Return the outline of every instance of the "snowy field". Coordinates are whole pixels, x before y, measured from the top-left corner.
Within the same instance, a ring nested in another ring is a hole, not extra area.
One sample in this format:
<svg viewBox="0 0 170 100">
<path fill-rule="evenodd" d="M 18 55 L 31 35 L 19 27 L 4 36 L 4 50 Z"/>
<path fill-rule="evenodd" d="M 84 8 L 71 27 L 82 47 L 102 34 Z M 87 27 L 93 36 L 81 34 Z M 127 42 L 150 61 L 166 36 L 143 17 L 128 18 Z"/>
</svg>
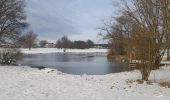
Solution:
<svg viewBox="0 0 170 100">
<path fill-rule="evenodd" d="M 21 49 L 22 52 L 26 54 L 30 54 L 43 53 L 64 53 L 63 50 L 64 49 L 50 48 L 34 48 L 30 50 L 28 49 Z M 91 49 L 67 49 L 66 52 L 69 53 L 85 54 L 91 53 L 100 54 L 107 54 L 108 50 L 109 49 L 97 49 L 93 48 Z"/>
<path fill-rule="evenodd" d="M 20 66 L 0 66 L 0 100 L 170 100 L 170 89 L 159 86 L 157 83 L 148 84 L 144 83 L 145 84 L 139 84 L 136 82 L 129 83 L 126 81 L 131 80 L 136 80 L 140 78 L 140 75 L 138 71 L 125 72 L 121 73 L 104 75 L 98 76 L 90 76 L 86 75 L 80 76 L 64 74 L 56 70 L 48 69 L 39 70 L 28 67 Z M 157 81 L 162 81 L 169 80 L 170 82 L 170 68 L 166 67 L 168 68 L 162 68 L 158 70 L 152 72 L 150 79 L 150 80 Z"/>
</svg>

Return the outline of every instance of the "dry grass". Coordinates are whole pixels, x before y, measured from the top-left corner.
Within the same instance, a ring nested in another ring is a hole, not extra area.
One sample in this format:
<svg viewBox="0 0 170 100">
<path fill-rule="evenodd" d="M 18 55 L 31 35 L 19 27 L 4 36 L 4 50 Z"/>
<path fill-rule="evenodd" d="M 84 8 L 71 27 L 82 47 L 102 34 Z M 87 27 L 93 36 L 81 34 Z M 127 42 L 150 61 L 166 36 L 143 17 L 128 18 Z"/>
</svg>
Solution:
<svg viewBox="0 0 170 100">
<path fill-rule="evenodd" d="M 166 82 L 162 82 L 158 83 L 160 84 L 160 86 L 168 88 L 170 88 L 170 81 L 164 81 Z"/>
<path fill-rule="evenodd" d="M 152 85 L 154 83 L 158 83 L 161 87 L 170 88 L 170 81 L 166 81 L 160 82 L 156 81 L 152 82 L 154 81 L 144 81 L 139 79 L 137 80 L 126 80 L 126 83 L 130 85 L 131 84 L 135 83 L 140 84 L 144 84 L 145 83 L 149 85 Z"/>
<path fill-rule="evenodd" d="M 143 84 L 144 82 L 144 81 L 139 79 L 137 80 L 126 80 L 126 83 L 129 84 L 138 83 L 139 84 Z"/>
</svg>

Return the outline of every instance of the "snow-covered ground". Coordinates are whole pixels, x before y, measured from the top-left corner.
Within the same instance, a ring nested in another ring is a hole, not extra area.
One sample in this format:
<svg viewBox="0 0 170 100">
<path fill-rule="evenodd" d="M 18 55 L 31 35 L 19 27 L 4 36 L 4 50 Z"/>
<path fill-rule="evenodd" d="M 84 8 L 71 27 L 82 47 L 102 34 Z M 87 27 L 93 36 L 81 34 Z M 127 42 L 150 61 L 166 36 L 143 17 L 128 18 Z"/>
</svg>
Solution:
<svg viewBox="0 0 170 100">
<path fill-rule="evenodd" d="M 137 82 L 129 83 L 126 81 L 131 80 L 136 80 L 140 78 L 140 74 L 138 71 L 124 72 L 121 73 L 95 76 L 91 76 L 87 75 L 80 76 L 64 74 L 56 70 L 48 69 L 40 70 L 22 66 L 0 66 L 0 100 L 170 100 L 170 89 L 162 87 L 161 87 L 156 83 L 150 84 L 138 84 Z M 170 82 L 170 68 L 166 67 L 168 68 L 162 68 L 158 70 L 152 72 L 150 79 L 151 80 L 162 81 L 169 80 Z"/>
<path fill-rule="evenodd" d="M 170 88 L 161 87 L 157 82 L 170 81 L 170 66 L 167 65 L 166 67 L 163 67 L 158 70 L 152 71 L 149 80 L 156 82 L 151 84 L 143 83 L 145 84 L 140 84 L 133 80 L 141 79 L 140 71 L 134 71 L 118 73 L 111 74 L 105 75 L 71 75 L 62 73 L 54 69 L 48 69 L 48 68 L 40 70 L 35 68 L 31 68 L 27 66 L 0 66 L 0 100 L 170 100 Z M 63 53 L 63 49 L 49 48 L 37 48 L 31 50 L 25 49 L 21 49 L 22 52 L 26 54 L 47 53 Z M 69 49 L 65 51 L 68 53 L 100 53 L 107 54 L 108 49 L 87 49 L 83 50 L 75 49 Z"/>
<path fill-rule="evenodd" d="M 51 48 L 34 48 L 30 50 L 28 49 L 23 49 L 22 47 L 21 51 L 26 54 L 30 54 L 43 53 L 63 53 L 64 50 L 63 49 Z M 106 54 L 107 54 L 108 50 L 109 49 L 98 49 L 92 48 L 90 49 L 67 49 L 66 52 L 69 53 L 79 53 L 77 54 L 84 53 L 82 54 L 91 53 Z"/>
</svg>

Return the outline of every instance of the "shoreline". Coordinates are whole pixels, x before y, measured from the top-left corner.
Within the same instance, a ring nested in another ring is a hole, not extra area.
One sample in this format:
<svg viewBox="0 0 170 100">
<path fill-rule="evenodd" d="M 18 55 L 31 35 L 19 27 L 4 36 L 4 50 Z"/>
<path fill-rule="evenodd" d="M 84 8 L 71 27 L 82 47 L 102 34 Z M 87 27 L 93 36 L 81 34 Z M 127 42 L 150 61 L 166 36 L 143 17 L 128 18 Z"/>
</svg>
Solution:
<svg viewBox="0 0 170 100">
<path fill-rule="evenodd" d="M 86 49 L 67 49 L 65 53 L 63 49 L 53 48 L 32 48 L 31 50 L 22 48 L 20 48 L 21 52 L 25 54 L 36 54 L 51 53 L 64 53 L 79 54 L 92 54 L 90 53 L 98 54 L 102 54 L 107 55 L 108 49 L 98 49 L 94 48 Z"/>
</svg>

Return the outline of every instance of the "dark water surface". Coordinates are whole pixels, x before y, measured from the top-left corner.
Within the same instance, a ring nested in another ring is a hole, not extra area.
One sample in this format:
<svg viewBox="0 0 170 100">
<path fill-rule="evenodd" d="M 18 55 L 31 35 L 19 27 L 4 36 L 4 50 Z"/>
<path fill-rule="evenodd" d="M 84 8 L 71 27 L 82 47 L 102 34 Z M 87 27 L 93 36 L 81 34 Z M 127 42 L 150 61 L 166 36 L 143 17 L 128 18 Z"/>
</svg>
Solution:
<svg viewBox="0 0 170 100">
<path fill-rule="evenodd" d="M 79 75 L 85 74 L 92 75 L 102 75 L 111 73 L 115 73 L 125 71 L 129 70 L 128 69 L 127 64 L 120 63 L 112 61 L 108 61 L 106 56 L 94 56 L 79 54 L 62 54 L 53 53 L 49 54 L 36 54 L 26 55 L 21 59 L 17 62 L 17 64 L 26 65 L 34 67 L 45 66 L 43 67 L 53 68 L 58 70 L 64 73 Z"/>
</svg>

